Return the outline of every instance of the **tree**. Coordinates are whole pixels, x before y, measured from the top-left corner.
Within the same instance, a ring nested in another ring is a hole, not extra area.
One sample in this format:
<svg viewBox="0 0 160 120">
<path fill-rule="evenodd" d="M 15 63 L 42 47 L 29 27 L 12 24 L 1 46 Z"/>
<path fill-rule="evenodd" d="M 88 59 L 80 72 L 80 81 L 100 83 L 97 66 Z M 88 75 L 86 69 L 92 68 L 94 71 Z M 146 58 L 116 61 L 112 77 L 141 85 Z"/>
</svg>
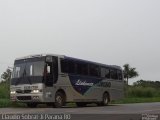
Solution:
<svg viewBox="0 0 160 120">
<path fill-rule="evenodd" d="M 7 68 L 5 72 L 2 73 L 0 77 L 2 77 L 0 79 L 2 79 L 2 81 L 0 81 L 0 98 L 4 98 L 7 99 L 5 98 L 9 99 L 10 84 L 11 74 L 12 70 L 11 72 L 11 69 Z"/>
<path fill-rule="evenodd" d="M 124 66 L 123 64 L 124 70 L 123 69 L 124 77 L 126 80 L 128 86 L 128 79 L 137 77 L 138 75 L 139 77 L 138 71 L 137 73 L 136 68 L 129 67 L 131 66 L 129 64 L 125 64 Z"/>
<path fill-rule="evenodd" d="M 3 73 L 1 76 L 1 77 L 4 81 L 9 82 L 11 78 L 11 74 L 12 72 L 8 67 L 7 70 L 4 72 Z"/>
</svg>

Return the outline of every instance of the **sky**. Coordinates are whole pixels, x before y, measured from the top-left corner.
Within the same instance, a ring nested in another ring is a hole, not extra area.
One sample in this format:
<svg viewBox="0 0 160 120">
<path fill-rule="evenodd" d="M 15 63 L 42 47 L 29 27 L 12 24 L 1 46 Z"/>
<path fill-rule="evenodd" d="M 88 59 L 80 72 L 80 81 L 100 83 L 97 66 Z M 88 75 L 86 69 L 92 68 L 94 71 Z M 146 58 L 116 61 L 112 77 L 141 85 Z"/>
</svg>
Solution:
<svg viewBox="0 0 160 120">
<path fill-rule="evenodd" d="M 118 65 L 122 67 L 124 64 L 128 63 L 138 71 L 140 75 L 136 78 L 129 81 L 130 84 L 140 79 L 149 80 L 160 81 L 160 6 L 160 0 L 0 0 L 0 75 L 9 67 L 13 67 L 14 60 L 15 58 L 33 54 L 48 53 L 64 55 L 102 63 L 112 65 Z"/>
</svg>

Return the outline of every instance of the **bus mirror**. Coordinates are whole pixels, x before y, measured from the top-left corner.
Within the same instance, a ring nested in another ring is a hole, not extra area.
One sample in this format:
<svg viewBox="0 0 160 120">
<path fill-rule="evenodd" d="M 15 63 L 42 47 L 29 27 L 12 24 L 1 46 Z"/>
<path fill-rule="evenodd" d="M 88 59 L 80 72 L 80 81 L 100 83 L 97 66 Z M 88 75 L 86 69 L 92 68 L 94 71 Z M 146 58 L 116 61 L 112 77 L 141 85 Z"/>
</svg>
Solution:
<svg viewBox="0 0 160 120">
<path fill-rule="evenodd" d="M 52 56 L 47 56 L 46 58 L 46 62 L 50 62 L 48 63 L 53 62 Z"/>
<path fill-rule="evenodd" d="M 51 70 L 50 66 L 47 66 L 47 72 L 49 75 Z"/>
</svg>

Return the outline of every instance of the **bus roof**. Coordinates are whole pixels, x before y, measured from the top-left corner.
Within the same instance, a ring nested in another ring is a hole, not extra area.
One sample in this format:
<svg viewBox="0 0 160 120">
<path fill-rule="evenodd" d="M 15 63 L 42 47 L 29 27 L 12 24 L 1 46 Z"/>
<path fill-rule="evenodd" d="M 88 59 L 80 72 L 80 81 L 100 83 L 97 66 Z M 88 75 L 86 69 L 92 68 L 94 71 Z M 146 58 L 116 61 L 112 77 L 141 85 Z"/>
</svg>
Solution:
<svg viewBox="0 0 160 120">
<path fill-rule="evenodd" d="M 61 57 L 65 59 L 78 61 L 83 62 L 94 64 L 99 65 L 105 67 L 109 67 L 117 69 L 120 69 L 121 71 L 121 67 L 116 65 L 108 65 L 96 62 L 85 60 L 77 58 L 67 56 L 63 55 L 53 54 L 33 54 L 35 55 L 30 55 L 17 58 L 16 59 L 16 60 L 20 60 L 25 59 L 38 57 L 51 56 L 57 56 Z"/>
<path fill-rule="evenodd" d="M 109 67 L 122 70 L 120 66 L 114 65 L 108 65 L 96 62 L 85 60 L 77 58 L 70 57 L 66 56 L 64 56 L 65 59 L 78 61 L 83 62 L 89 63 L 97 65 L 104 67 Z"/>
<path fill-rule="evenodd" d="M 32 54 L 34 55 L 30 55 L 17 58 L 15 59 L 18 60 L 25 59 L 38 57 L 49 56 L 65 56 L 63 55 L 51 54 Z"/>
</svg>

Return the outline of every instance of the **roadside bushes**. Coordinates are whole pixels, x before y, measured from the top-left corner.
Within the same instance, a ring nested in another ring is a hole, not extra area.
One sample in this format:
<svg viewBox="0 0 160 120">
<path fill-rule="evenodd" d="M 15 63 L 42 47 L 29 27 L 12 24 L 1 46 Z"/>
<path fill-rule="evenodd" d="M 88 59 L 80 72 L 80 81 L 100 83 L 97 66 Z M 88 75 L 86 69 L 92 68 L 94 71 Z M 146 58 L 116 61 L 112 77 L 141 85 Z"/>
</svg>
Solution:
<svg viewBox="0 0 160 120">
<path fill-rule="evenodd" d="M 8 100 L 9 96 L 9 91 L 10 91 L 8 86 L 10 85 L 6 84 L 6 82 L 1 82 L 0 85 L 0 98 L 7 98 Z"/>
<path fill-rule="evenodd" d="M 143 87 L 137 86 L 139 87 L 135 86 L 137 87 L 133 86 L 129 86 L 126 92 L 128 93 L 126 93 L 127 97 L 147 97 L 145 98 L 150 97 L 160 97 L 160 93 L 159 90 L 156 89 L 151 87 Z"/>
</svg>

